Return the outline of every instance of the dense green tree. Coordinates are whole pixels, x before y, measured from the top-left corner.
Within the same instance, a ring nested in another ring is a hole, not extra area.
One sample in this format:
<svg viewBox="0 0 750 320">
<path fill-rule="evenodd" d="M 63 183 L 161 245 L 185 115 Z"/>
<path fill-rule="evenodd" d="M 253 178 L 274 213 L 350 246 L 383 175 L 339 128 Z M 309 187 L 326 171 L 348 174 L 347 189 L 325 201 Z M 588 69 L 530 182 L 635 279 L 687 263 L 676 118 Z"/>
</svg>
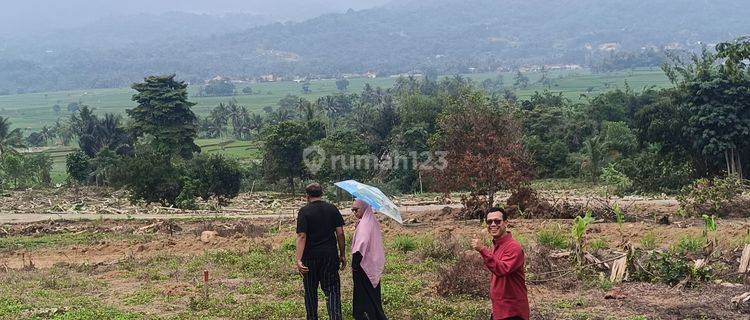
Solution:
<svg viewBox="0 0 750 320">
<path fill-rule="evenodd" d="M 190 160 L 186 165 L 185 176 L 183 183 L 183 195 L 188 191 L 194 192 L 193 197 L 199 197 L 205 201 L 211 198 L 215 198 L 222 204 L 237 196 L 240 190 L 243 173 L 239 163 L 235 160 L 229 159 L 217 154 L 210 155 L 199 155 Z M 191 190 L 185 190 L 187 188 Z"/>
<path fill-rule="evenodd" d="M 315 145 L 321 148 L 325 153 L 325 157 L 322 167 L 314 176 L 318 181 L 333 182 L 350 179 L 356 179 L 362 181 L 369 180 L 377 165 L 377 157 L 371 153 L 367 145 L 357 132 L 346 130 L 348 131 L 337 131 L 325 138 L 315 142 Z"/>
<path fill-rule="evenodd" d="M 208 82 L 205 86 L 201 87 L 200 95 L 205 96 L 234 96 L 235 87 L 231 81 L 224 79 L 215 79 Z"/>
<path fill-rule="evenodd" d="M 68 174 L 69 179 L 72 179 L 80 183 L 85 183 L 87 182 L 92 171 L 90 162 L 90 158 L 87 154 L 80 150 L 77 150 L 66 155 L 66 170 Z"/>
<path fill-rule="evenodd" d="M 305 177 L 309 173 L 303 162 L 303 151 L 315 141 L 323 137 L 319 122 L 303 122 L 286 120 L 279 123 L 268 128 L 264 138 L 265 146 L 265 152 L 263 160 L 264 174 L 264 178 L 270 182 L 274 182 L 284 178 L 292 193 L 294 193 L 294 179 Z"/>
<path fill-rule="evenodd" d="M 524 89 L 528 87 L 530 80 L 527 76 L 520 71 L 517 71 L 515 75 L 514 76 L 514 86 L 518 88 Z"/>
<path fill-rule="evenodd" d="M 302 84 L 302 91 L 304 94 L 308 94 L 312 93 L 311 88 L 310 90 L 310 85 L 309 81 L 307 81 Z"/>
<path fill-rule="evenodd" d="M 81 104 L 78 102 L 72 102 L 67 105 L 67 110 L 69 113 L 73 113 L 79 111 Z"/>
<path fill-rule="evenodd" d="M 95 157 L 98 152 L 104 148 L 108 148 L 120 154 L 130 154 L 132 142 L 130 135 L 126 132 L 121 123 L 121 116 L 113 114 L 106 114 L 101 118 L 95 115 L 87 106 L 83 106 L 78 113 L 74 113 L 71 117 L 71 125 L 75 133 L 78 137 L 79 148 L 90 157 Z"/>
<path fill-rule="evenodd" d="M 129 173 L 124 182 L 125 187 L 130 191 L 131 202 L 142 201 L 148 203 L 159 203 L 165 206 L 173 205 L 182 191 L 182 177 L 183 175 L 178 166 L 174 165 L 170 155 L 149 147 L 137 148 L 135 155 L 126 162 L 125 170 Z"/>
<path fill-rule="evenodd" d="M 135 137 L 149 135 L 153 137 L 152 145 L 160 152 L 178 155 L 184 158 L 190 158 L 194 152 L 200 152 L 199 147 L 193 142 L 197 135 L 197 119 L 191 108 L 195 104 L 187 100 L 187 85 L 183 82 L 175 80 L 174 74 L 166 76 L 152 76 L 145 78 L 144 82 L 133 84 L 132 88 L 138 92 L 133 98 L 139 105 L 133 109 L 127 110 L 128 115 L 133 119 L 132 130 Z"/>
<path fill-rule="evenodd" d="M 501 92 L 504 88 L 504 84 L 502 75 L 499 75 L 494 78 L 488 78 L 482 81 L 481 84 L 482 88 L 487 91 L 491 93 Z"/>
<path fill-rule="evenodd" d="M 219 105 L 212 109 L 207 119 L 210 124 L 209 131 L 212 132 L 212 136 L 216 136 L 220 137 L 225 134 L 227 129 L 229 118 L 230 112 L 227 106 L 222 102 L 220 102 Z"/>
<path fill-rule="evenodd" d="M 75 135 L 75 133 L 69 121 L 63 120 L 59 118 L 55 122 L 54 127 L 53 125 L 53 130 L 56 136 L 60 139 L 60 143 L 64 146 L 68 146 Z"/>
<path fill-rule="evenodd" d="M 342 79 L 338 79 L 335 83 L 338 90 L 342 92 L 347 91 L 349 85 L 349 81 L 346 79 L 344 78 L 340 78 Z"/>
<path fill-rule="evenodd" d="M 750 148 L 750 76 L 729 66 L 721 66 L 716 55 L 705 50 L 700 56 L 692 55 L 692 63 L 688 64 L 678 60 L 671 65 L 665 65 L 665 72 L 683 93 L 681 97 L 682 108 L 688 113 L 687 126 L 686 130 L 692 140 L 694 148 L 703 155 L 710 158 L 723 155 L 727 173 L 742 176 L 743 172 L 742 166 L 743 162 L 742 151 Z M 728 56 L 733 57 L 734 53 L 723 53 Z"/>
<path fill-rule="evenodd" d="M 46 146 L 46 142 L 47 142 L 44 138 L 43 134 L 39 132 L 33 132 L 27 137 L 26 138 L 26 143 L 28 146 L 35 147 L 41 147 Z"/>
</svg>

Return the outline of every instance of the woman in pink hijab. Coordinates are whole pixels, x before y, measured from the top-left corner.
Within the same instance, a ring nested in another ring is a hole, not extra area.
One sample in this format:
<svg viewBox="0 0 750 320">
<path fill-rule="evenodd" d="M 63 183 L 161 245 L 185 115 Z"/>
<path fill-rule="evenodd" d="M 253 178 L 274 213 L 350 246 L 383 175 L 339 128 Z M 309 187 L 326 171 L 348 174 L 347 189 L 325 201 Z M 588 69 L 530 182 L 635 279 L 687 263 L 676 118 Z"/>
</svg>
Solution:
<svg viewBox="0 0 750 320">
<path fill-rule="evenodd" d="M 385 255 L 380 225 L 371 206 L 363 201 L 356 199 L 351 208 L 358 221 L 352 243 L 353 299 L 353 314 L 355 320 L 387 320 L 383 310 L 381 297 L 380 282 L 385 263 Z"/>
</svg>

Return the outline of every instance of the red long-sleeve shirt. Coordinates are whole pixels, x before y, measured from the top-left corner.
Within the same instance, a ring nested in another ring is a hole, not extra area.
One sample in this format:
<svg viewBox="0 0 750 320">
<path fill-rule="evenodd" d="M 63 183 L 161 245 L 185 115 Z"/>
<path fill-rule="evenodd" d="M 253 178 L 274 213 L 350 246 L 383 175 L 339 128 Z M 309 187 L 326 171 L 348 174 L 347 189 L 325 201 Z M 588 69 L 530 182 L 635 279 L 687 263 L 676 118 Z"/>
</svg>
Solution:
<svg viewBox="0 0 750 320">
<path fill-rule="evenodd" d="M 486 266 L 492 274 L 491 279 L 490 297 L 492 304 L 492 308 L 493 320 L 498 320 L 513 317 L 520 317 L 524 319 L 529 319 L 530 313 L 525 281 L 524 264 L 525 257 L 522 246 L 508 232 L 503 236 L 495 241 L 493 251 L 485 247 L 480 253 L 484 260 Z"/>
</svg>

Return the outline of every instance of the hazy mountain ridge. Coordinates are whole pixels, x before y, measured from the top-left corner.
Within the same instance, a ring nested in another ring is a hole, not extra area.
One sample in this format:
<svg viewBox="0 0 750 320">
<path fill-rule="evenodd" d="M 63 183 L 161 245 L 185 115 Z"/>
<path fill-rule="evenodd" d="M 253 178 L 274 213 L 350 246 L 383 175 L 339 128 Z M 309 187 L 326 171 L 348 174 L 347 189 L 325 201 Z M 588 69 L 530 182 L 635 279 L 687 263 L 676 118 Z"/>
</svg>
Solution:
<svg viewBox="0 0 750 320">
<path fill-rule="evenodd" d="M 147 74 L 176 72 L 185 79 L 198 81 L 218 74 L 237 77 L 272 73 L 285 75 L 359 73 L 371 70 L 384 75 L 431 67 L 443 73 L 465 72 L 469 67 L 481 70 L 541 63 L 582 63 L 604 43 L 620 50 L 638 50 L 646 46 L 662 47 L 668 45 L 694 49 L 705 43 L 729 40 L 750 32 L 750 7 L 739 0 L 696 1 L 680 0 L 563 0 L 552 2 L 541 0 L 485 0 L 449 1 L 422 0 L 399 3 L 393 2 L 383 7 L 321 16 L 300 22 L 264 24 L 248 29 L 236 21 L 210 20 L 197 24 L 204 33 L 192 31 L 193 37 L 171 37 L 163 39 L 138 38 L 90 47 L 79 47 L 31 59 L 33 64 L 24 63 L 17 72 L 36 72 L 40 69 L 60 78 L 55 84 L 33 85 L 32 89 L 125 85 Z M 22 83 L 0 73 L 0 87 L 18 88 Z M 100 38 L 117 33 L 103 27 L 85 37 Z M 169 32 L 182 35 L 180 25 L 187 22 L 177 22 Z M 7 53 L 0 50 L 0 57 L 20 59 Z M 156 28 L 144 23 L 142 31 Z"/>
</svg>

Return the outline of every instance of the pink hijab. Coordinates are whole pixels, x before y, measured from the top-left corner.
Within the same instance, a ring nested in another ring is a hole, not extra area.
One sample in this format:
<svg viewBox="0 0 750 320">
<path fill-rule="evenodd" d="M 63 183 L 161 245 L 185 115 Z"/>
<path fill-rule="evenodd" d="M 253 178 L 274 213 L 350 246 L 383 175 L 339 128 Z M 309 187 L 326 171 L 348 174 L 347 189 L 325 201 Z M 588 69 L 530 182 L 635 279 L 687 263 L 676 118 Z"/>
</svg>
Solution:
<svg viewBox="0 0 750 320">
<path fill-rule="evenodd" d="M 370 205 L 358 199 L 354 201 L 364 212 L 356 227 L 352 245 L 352 254 L 359 252 L 363 257 L 360 265 L 368 277 L 374 288 L 378 286 L 385 264 L 385 252 L 379 223 Z"/>
</svg>

